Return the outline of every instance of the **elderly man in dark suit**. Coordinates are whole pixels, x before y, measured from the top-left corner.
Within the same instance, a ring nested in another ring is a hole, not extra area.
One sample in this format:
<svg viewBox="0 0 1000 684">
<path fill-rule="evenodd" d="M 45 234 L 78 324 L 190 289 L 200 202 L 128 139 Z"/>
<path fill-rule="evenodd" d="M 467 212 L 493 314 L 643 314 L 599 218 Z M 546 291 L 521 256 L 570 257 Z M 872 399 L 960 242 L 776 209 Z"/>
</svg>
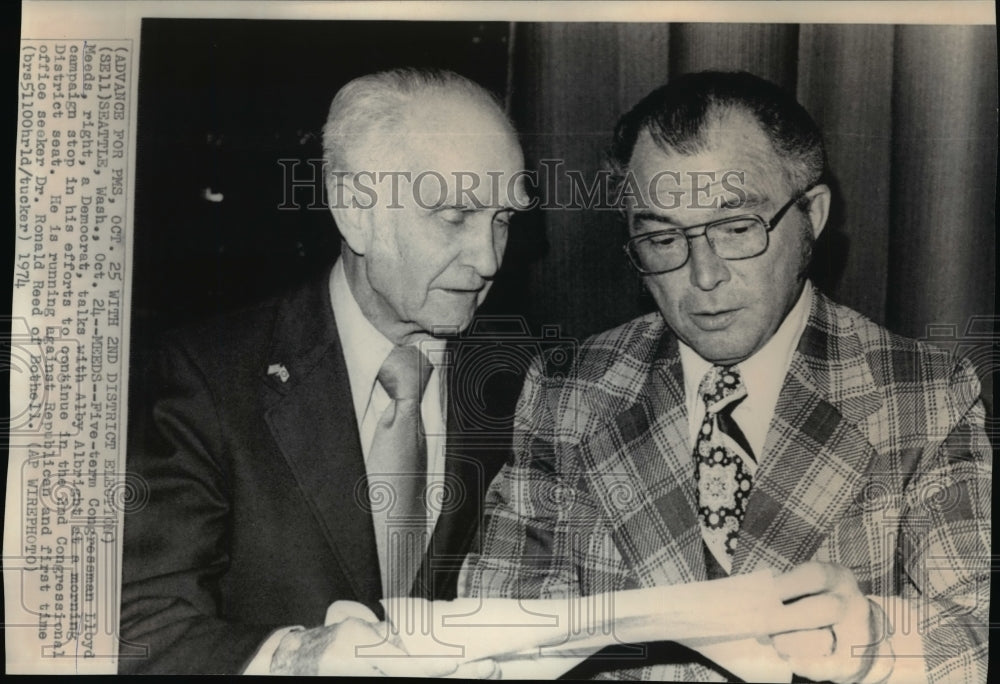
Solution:
<svg viewBox="0 0 1000 684">
<path fill-rule="evenodd" d="M 453 429 L 462 380 L 450 365 L 442 335 L 465 331 L 501 265 L 512 211 L 524 201 L 517 177 L 524 163 L 515 132 L 489 92 L 463 77 L 443 71 L 393 70 L 359 78 L 346 85 L 333 100 L 323 137 L 330 205 L 342 238 L 341 256 L 323 278 L 287 295 L 164 339 L 158 359 L 149 431 L 129 454 L 128 468 L 149 482 L 149 505 L 127 516 L 125 524 L 120 670 L 151 672 L 446 675 L 455 663 L 405 658 L 357 659 L 355 646 L 379 642 L 380 600 L 412 593 L 429 598 L 452 598 L 459 566 L 473 536 L 483 492 L 502 462 L 502 453 Z"/>
<path fill-rule="evenodd" d="M 805 277 L 814 241 L 826 225 L 831 193 L 820 181 L 826 160 L 818 128 L 794 98 L 752 75 L 708 72 L 683 76 L 650 94 L 619 121 L 611 156 L 622 175 L 630 237 L 626 251 L 660 309 L 584 342 L 568 378 L 548 378 L 543 358 L 529 372 L 515 418 L 514 457 L 489 490 L 482 552 L 468 557 L 459 593 L 474 596 L 560 597 L 711 579 L 771 569 L 792 630 L 770 636 L 753 657 L 780 658 L 789 675 L 836 682 L 985 681 L 988 646 L 991 460 L 979 383 L 970 365 L 928 345 L 900 337 L 822 295 Z M 610 669 L 619 677 L 718 682 L 747 673 L 744 662 L 663 642 L 643 646 L 642 656 L 618 662 L 590 660 L 575 675 Z"/>
</svg>

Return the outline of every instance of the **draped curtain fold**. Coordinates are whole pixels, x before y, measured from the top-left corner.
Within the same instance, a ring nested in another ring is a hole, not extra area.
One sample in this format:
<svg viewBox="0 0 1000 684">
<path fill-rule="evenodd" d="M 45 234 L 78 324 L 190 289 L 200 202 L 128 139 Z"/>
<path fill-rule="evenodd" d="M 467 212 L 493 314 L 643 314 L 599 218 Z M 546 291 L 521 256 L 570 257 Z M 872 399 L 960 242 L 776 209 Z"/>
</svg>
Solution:
<svg viewBox="0 0 1000 684">
<path fill-rule="evenodd" d="M 545 159 L 551 170 L 557 160 L 591 178 L 600 167 L 616 119 L 648 92 L 677 74 L 705 69 L 746 70 L 790 88 L 819 123 L 828 146 L 830 182 L 836 197 L 829 225 L 816 249 L 813 278 L 828 294 L 899 333 L 954 345 L 968 339 L 989 349 L 995 336 L 995 215 L 997 155 L 997 61 L 995 26 L 905 26 L 875 25 L 551 23 L 513 25 L 509 100 L 514 118 L 523 133 L 529 169 Z M 525 291 L 549 293 L 531 298 L 529 318 L 537 324 L 560 323 L 564 334 L 579 338 L 612 327 L 650 309 L 651 304 L 621 255 L 624 227 L 614 212 L 568 208 L 539 212 L 535 220 L 544 230 L 544 242 L 526 270 Z M 992 352 L 978 366 L 988 400 L 991 396 Z M 572 187 L 564 174 L 555 174 L 552 188 L 566 198 Z"/>
</svg>

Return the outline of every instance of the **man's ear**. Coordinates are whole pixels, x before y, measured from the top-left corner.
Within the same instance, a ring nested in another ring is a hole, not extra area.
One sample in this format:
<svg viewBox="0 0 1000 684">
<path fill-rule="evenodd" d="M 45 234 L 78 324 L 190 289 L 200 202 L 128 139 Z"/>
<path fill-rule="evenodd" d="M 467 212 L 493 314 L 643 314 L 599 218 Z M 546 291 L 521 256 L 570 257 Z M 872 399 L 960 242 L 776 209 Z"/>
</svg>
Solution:
<svg viewBox="0 0 1000 684">
<path fill-rule="evenodd" d="M 343 239 L 354 253 L 364 257 L 370 237 L 371 225 L 373 212 L 366 207 L 370 206 L 371 197 L 356 197 L 353 185 L 342 177 L 335 177 L 327 184 L 329 208 Z"/>
<path fill-rule="evenodd" d="M 832 196 L 831 192 L 828 186 L 824 184 L 818 184 L 804 195 L 808 197 L 810 202 L 807 214 L 812 227 L 813 238 L 817 240 L 824 229 L 828 219 Z"/>
</svg>

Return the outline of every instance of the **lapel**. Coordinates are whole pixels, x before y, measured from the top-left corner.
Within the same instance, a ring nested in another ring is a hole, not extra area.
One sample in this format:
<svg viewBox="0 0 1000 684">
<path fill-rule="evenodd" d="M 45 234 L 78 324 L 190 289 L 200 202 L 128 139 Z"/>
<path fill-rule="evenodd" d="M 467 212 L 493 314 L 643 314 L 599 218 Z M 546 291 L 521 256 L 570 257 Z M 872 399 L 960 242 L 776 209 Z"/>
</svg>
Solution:
<svg viewBox="0 0 1000 684">
<path fill-rule="evenodd" d="M 327 269 L 325 275 L 282 301 L 277 316 L 268 361 L 285 369 L 287 376 L 261 368 L 266 421 L 274 439 L 292 471 L 303 494 L 358 600 L 371 605 L 381 597 L 379 566 L 370 511 L 364 465 L 347 372 L 329 297 L 329 273 Z"/>
<path fill-rule="evenodd" d="M 598 500 L 618 550 L 634 572 L 641 586 L 673 584 L 706 579 L 701 536 L 695 513 L 697 505 L 693 463 L 688 449 L 689 433 L 682 372 L 676 337 L 664 331 L 650 358 L 636 372 L 630 368 L 636 359 L 631 357 L 626 372 L 637 373 L 645 379 L 635 396 L 576 447 L 589 489 Z"/>
<path fill-rule="evenodd" d="M 468 415 L 485 409 L 468 397 L 470 383 L 483 383 L 483 376 L 464 371 L 481 372 L 481 364 L 464 363 L 459 353 L 459 345 L 475 344 L 475 340 L 460 338 L 449 343 L 447 353 L 452 361 L 446 370 L 447 434 L 445 445 L 445 466 L 442 509 L 428 545 L 428 550 L 414 584 L 413 595 L 427 598 L 450 599 L 455 597 L 455 580 L 483 517 L 485 492 L 510 453 L 513 408 L 520 388 L 474 387 L 483 391 L 486 411 L 490 416 L 503 416 L 503 424 L 498 426 L 490 420 L 485 427 Z M 487 342 L 493 347 L 493 337 Z M 470 358 L 480 358 L 474 354 Z"/>
<path fill-rule="evenodd" d="M 882 404 L 851 319 L 839 314 L 835 305 L 815 290 L 813 308 L 786 375 L 765 443 L 762 464 L 750 497 L 733 564 L 733 573 L 747 573 L 766 567 L 783 571 L 812 558 L 836 519 L 856 498 L 864 472 L 875 455 L 861 423 Z"/>
</svg>

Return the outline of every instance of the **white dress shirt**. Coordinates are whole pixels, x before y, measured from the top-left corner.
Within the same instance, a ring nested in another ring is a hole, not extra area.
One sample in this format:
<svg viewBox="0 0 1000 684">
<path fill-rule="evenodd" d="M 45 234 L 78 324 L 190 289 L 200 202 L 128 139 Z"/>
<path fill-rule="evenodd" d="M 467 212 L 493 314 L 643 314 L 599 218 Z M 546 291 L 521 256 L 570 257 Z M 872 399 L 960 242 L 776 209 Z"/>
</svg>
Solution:
<svg viewBox="0 0 1000 684">
<path fill-rule="evenodd" d="M 747 397 L 733 409 L 732 417 L 744 434 L 753 451 L 757 462 L 744 464 L 752 476 L 756 470 L 766 457 L 764 450 L 768 430 L 784 380 L 791 362 L 792 357 L 806 325 L 812 304 L 812 285 L 807 281 L 798 300 L 772 337 L 758 351 L 737 365 L 747 391 Z M 686 344 L 679 342 L 680 359 L 682 365 L 689 422 L 689 449 L 692 454 L 697 434 L 705 415 L 705 405 L 699 394 L 700 383 L 713 364 L 702 358 Z"/>
<path fill-rule="evenodd" d="M 345 360 L 364 459 L 367 463 L 378 420 L 391 401 L 385 390 L 377 380 L 378 371 L 394 347 L 393 343 L 378 331 L 363 314 L 349 287 L 342 261 L 338 259 L 332 270 L 330 278 L 330 297 Z M 433 365 L 444 358 L 445 340 L 428 339 L 416 345 L 434 367 L 421 401 L 421 416 L 427 441 L 428 473 L 428 486 L 433 491 L 444 482 L 445 454 L 446 396 L 444 382 L 446 369 Z M 429 524 L 432 528 L 440 512 L 440 497 L 431 496 L 428 501 L 437 508 L 431 508 Z"/>
<path fill-rule="evenodd" d="M 377 379 L 378 371 L 395 345 L 378 331 L 364 315 L 350 289 L 342 261 L 339 257 L 331 272 L 329 286 L 331 302 L 347 370 L 354 410 L 364 459 L 367 464 L 378 419 L 392 401 Z M 434 367 L 421 401 L 421 415 L 427 442 L 428 472 L 428 487 L 433 491 L 444 482 L 446 409 L 445 368 L 435 365 L 444 355 L 445 340 L 429 339 L 417 345 Z M 302 626 L 289 626 L 275 631 L 265 640 L 242 674 L 264 675 L 269 673 L 271 661 L 282 638 L 291 631 Z M 440 513 L 441 496 L 429 496 L 429 527 L 431 531 Z"/>
<path fill-rule="evenodd" d="M 748 396 L 733 409 L 732 416 L 746 437 L 757 461 L 744 464 L 751 476 L 755 476 L 760 463 L 767 457 L 764 448 L 770 423 L 773 417 L 778 397 L 794 353 L 807 322 L 813 299 L 812 285 L 807 281 L 798 300 L 772 337 L 758 351 L 738 365 Z M 791 670 L 770 644 L 752 638 L 714 644 L 700 651 L 724 667 L 737 671 L 752 663 L 749 681 L 792 681 Z M 697 434 L 705 415 L 705 405 L 699 394 L 700 383 L 713 364 L 702 358 L 691 348 L 680 341 L 679 350 L 683 373 L 689 424 L 688 450 L 692 455 Z M 761 680 L 761 672 L 767 673 Z"/>
</svg>

